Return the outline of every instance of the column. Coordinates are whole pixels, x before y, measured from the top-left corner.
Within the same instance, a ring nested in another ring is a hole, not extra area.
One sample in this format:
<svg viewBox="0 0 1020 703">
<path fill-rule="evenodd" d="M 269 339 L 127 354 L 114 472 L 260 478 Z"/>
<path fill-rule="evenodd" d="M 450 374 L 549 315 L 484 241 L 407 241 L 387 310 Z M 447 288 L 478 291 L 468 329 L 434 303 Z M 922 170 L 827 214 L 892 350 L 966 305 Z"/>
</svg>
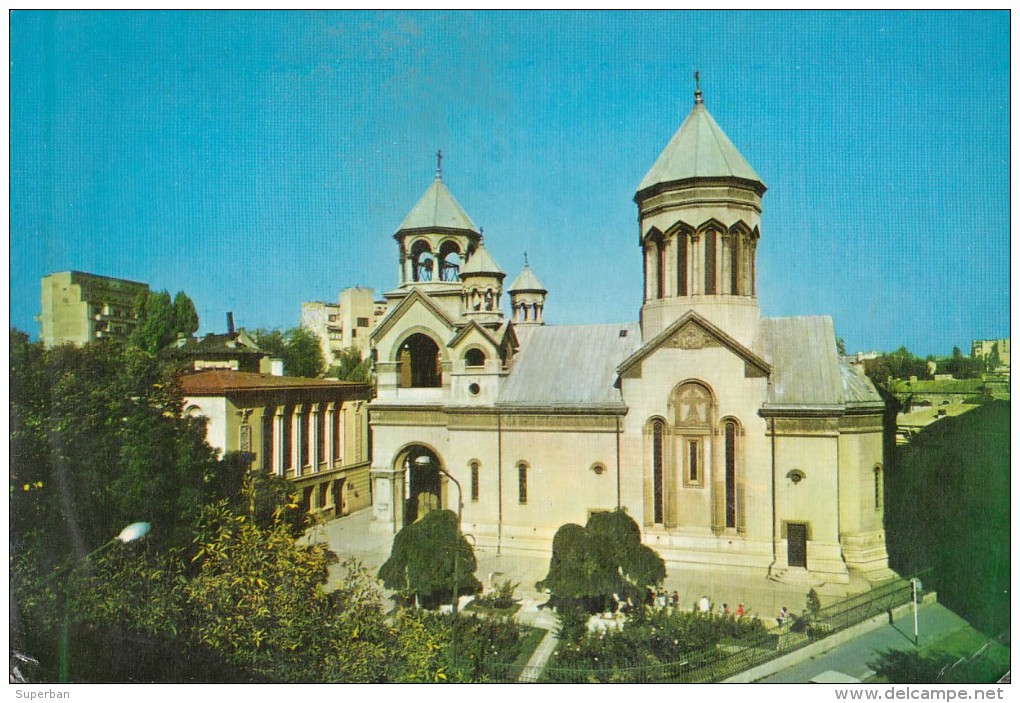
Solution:
<svg viewBox="0 0 1020 703">
<path fill-rule="evenodd" d="M 435 281 L 440 281 L 440 261 L 438 255 L 434 255 L 432 259 L 432 279 L 435 283 Z"/>
<path fill-rule="evenodd" d="M 335 438 L 334 434 L 334 417 L 336 402 L 331 402 L 326 404 L 324 425 L 325 429 L 325 461 L 328 469 L 332 469 L 334 465 Z"/>
<path fill-rule="evenodd" d="M 320 443 L 322 439 L 319 436 L 319 429 L 318 420 L 320 409 L 318 403 L 313 403 L 310 408 L 308 425 L 309 441 L 308 439 L 309 455 L 309 459 L 312 473 L 319 472 L 319 465 Z"/>
<path fill-rule="evenodd" d="M 277 476 L 285 477 L 284 460 L 284 433 L 286 429 L 284 425 L 285 415 L 285 405 L 278 405 L 273 420 L 273 447 L 272 464 L 274 472 Z"/>
<path fill-rule="evenodd" d="M 303 409 L 301 405 L 295 405 L 293 411 L 290 432 L 291 430 L 291 452 L 292 466 L 294 469 L 294 476 L 297 477 L 301 476 L 302 470 L 300 453 L 301 453 L 300 419 L 303 413 Z"/>
</svg>

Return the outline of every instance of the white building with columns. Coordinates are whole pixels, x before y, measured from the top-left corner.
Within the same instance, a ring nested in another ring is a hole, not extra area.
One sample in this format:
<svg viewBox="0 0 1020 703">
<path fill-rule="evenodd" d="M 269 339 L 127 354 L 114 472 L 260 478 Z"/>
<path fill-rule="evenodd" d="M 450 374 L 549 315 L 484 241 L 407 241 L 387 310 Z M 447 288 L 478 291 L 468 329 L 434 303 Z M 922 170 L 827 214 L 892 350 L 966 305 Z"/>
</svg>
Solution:
<svg viewBox="0 0 1020 703">
<path fill-rule="evenodd" d="M 218 369 L 184 374 L 180 379 L 186 415 L 207 419 L 207 439 L 210 445 L 224 452 L 244 452 L 252 462 L 252 469 L 266 471 L 290 480 L 300 492 L 305 505 L 312 513 L 328 519 L 366 508 L 371 504 L 369 478 L 370 450 L 367 416 L 367 401 L 372 396 L 369 384 L 283 376 Z"/>
<path fill-rule="evenodd" d="M 592 512 L 623 507 L 641 525 L 643 539 L 671 565 L 742 571 L 796 584 L 849 583 L 854 574 L 871 581 L 889 577 L 883 522 L 883 402 L 869 380 L 840 359 L 831 317 L 764 318 L 760 313 L 756 264 L 765 184 L 709 114 L 698 90 L 691 112 L 637 188 L 637 242 L 620 233 L 621 257 L 636 243 L 644 262 L 643 302 L 637 323 L 555 326 L 543 323 L 548 292 L 528 265 L 508 288 L 512 318 L 506 321 L 501 305 L 505 274 L 485 249 L 482 234 L 450 192 L 439 173 L 395 233 L 399 280 L 386 297 L 389 312 L 372 333 L 378 380 L 377 398 L 369 405 L 373 437 L 373 521 L 377 529 L 395 532 L 436 506 L 454 509 L 463 500 L 463 530 L 474 535 L 481 549 L 549 554 L 556 529 L 567 523 L 583 524 Z"/>
</svg>

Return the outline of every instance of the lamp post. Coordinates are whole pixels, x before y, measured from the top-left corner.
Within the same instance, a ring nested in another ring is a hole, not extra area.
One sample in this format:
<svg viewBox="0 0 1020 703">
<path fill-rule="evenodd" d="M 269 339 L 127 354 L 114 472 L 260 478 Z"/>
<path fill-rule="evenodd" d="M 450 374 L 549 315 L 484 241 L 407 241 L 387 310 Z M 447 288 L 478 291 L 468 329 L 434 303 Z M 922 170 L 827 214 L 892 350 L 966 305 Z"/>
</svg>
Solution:
<svg viewBox="0 0 1020 703">
<path fill-rule="evenodd" d="M 135 541 L 145 536 L 151 529 L 151 525 L 147 522 L 136 522 L 127 526 L 117 535 L 99 547 L 72 564 L 64 590 L 64 614 L 59 647 L 59 683 L 67 683 L 69 678 L 69 650 L 70 628 L 70 596 L 71 576 L 80 563 L 84 562 L 104 551 L 117 542 L 126 543 Z"/>
<path fill-rule="evenodd" d="M 918 614 L 918 592 L 922 587 L 921 581 L 914 576 L 910 581 L 912 588 L 912 596 L 914 623 L 915 647 L 919 645 Z"/>
</svg>

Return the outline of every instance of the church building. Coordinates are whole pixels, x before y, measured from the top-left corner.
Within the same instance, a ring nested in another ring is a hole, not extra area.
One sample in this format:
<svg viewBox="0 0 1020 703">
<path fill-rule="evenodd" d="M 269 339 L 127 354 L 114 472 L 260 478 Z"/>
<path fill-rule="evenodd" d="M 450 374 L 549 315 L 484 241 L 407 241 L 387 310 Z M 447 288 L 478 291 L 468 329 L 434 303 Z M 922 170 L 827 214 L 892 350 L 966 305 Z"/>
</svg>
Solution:
<svg viewBox="0 0 1020 703">
<path fill-rule="evenodd" d="M 481 549 L 549 555 L 554 532 L 565 523 L 584 524 L 591 513 L 623 507 L 641 526 L 643 540 L 673 566 L 739 569 L 782 581 L 847 583 L 853 573 L 872 580 L 889 576 L 883 521 L 883 402 L 870 381 L 841 358 L 831 317 L 762 318 L 758 301 L 756 261 L 765 184 L 709 114 L 698 89 L 692 111 L 637 188 L 638 248 L 644 262 L 644 294 L 638 322 L 589 325 L 545 325 L 547 290 L 528 263 L 507 287 L 505 273 L 487 252 L 482 233 L 450 193 L 440 172 L 395 233 L 399 281 L 385 296 L 388 310 L 371 335 L 378 380 L 377 398 L 371 402 L 373 526 L 393 533 L 434 508 L 462 509 L 462 530 L 473 535 Z M 505 291 L 509 296 L 509 320 L 501 307 Z"/>
</svg>

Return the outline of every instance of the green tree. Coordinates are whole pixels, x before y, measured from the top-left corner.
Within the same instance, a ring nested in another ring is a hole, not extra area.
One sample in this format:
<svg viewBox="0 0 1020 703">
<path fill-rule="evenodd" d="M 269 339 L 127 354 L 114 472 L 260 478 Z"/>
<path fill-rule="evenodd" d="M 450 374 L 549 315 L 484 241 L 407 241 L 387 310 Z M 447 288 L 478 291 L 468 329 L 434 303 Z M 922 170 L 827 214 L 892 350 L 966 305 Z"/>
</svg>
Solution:
<svg viewBox="0 0 1020 703">
<path fill-rule="evenodd" d="M 173 302 L 174 316 L 174 328 L 175 338 L 179 333 L 188 336 L 194 335 L 199 330 L 199 317 L 195 306 L 193 302 L 183 291 L 179 291 L 174 298 Z"/>
<path fill-rule="evenodd" d="M 845 340 L 841 337 L 837 337 L 836 343 L 837 353 L 841 355 L 841 356 L 846 355 L 846 347 Z"/>
<path fill-rule="evenodd" d="M 641 543 L 639 526 L 621 509 L 593 514 L 584 528 L 575 524 L 564 525 L 555 533 L 549 571 L 545 579 L 537 584 L 538 588 L 550 590 L 554 604 L 566 606 L 580 605 L 591 612 L 604 611 L 614 593 L 622 599 L 630 598 L 640 601 L 644 589 L 661 583 L 666 575 L 664 562 L 655 551 Z"/>
<path fill-rule="evenodd" d="M 255 332 L 255 340 L 261 350 L 272 357 L 284 359 L 284 375 L 314 378 L 322 375 L 325 368 L 325 362 L 318 337 L 308 329 L 301 327 L 296 327 L 283 332 L 276 330 L 269 331 L 259 330 Z"/>
<path fill-rule="evenodd" d="M 342 351 L 337 364 L 329 368 L 329 375 L 333 376 L 340 380 L 359 382 L 372 382 L 372 361 L 370 357 L 362 358 L 359 350 L 355 347 L 350 347 Z"/>
<path fill-rule="evenodd" d="M 394 538 L 390 556 L 380 569 L 379 576 L 386 587 L 415 597 L 422 607 L 431 607 L 450 600 L 456 583 L 459 596 L 481 592 L 481 584 L 474 575 L 478 565 L 472 548 L 460 531 L 457 514 L 448 510 L 432 510 L 423 518 L 403 528 Z"/>
<path fill-rule="evenodd" d="M 169 293 L 165 291 L 154 293 L 143 291 L 136 300 L 136 307 L 139 317 L 138 324 L 131 337 L 132 344 L 152 355 L 156 354 L 176 338 L 174 306 Z"/>
<path fill-rule="evenodd" d="M 950 374 L 955 378 L 960 379 L 979 378 L 985 370 L 986 364 L 983 360 L 964 356 L 959 348 L 954 346 L 951 357 L 943 360 L 938 364 L 938 369 L 940 373 L 945 373 Z"/>
<path fill-rule="evenodd" d="M 284 358 L 284 365 L 287 375 L 312 378 L 321 376 L 325 369 L 325 363 L 319 339 L 313 332 L 303 327 L 297 327 L 289 330 L 286 334 L 286 346 Z"/>
</svg>

